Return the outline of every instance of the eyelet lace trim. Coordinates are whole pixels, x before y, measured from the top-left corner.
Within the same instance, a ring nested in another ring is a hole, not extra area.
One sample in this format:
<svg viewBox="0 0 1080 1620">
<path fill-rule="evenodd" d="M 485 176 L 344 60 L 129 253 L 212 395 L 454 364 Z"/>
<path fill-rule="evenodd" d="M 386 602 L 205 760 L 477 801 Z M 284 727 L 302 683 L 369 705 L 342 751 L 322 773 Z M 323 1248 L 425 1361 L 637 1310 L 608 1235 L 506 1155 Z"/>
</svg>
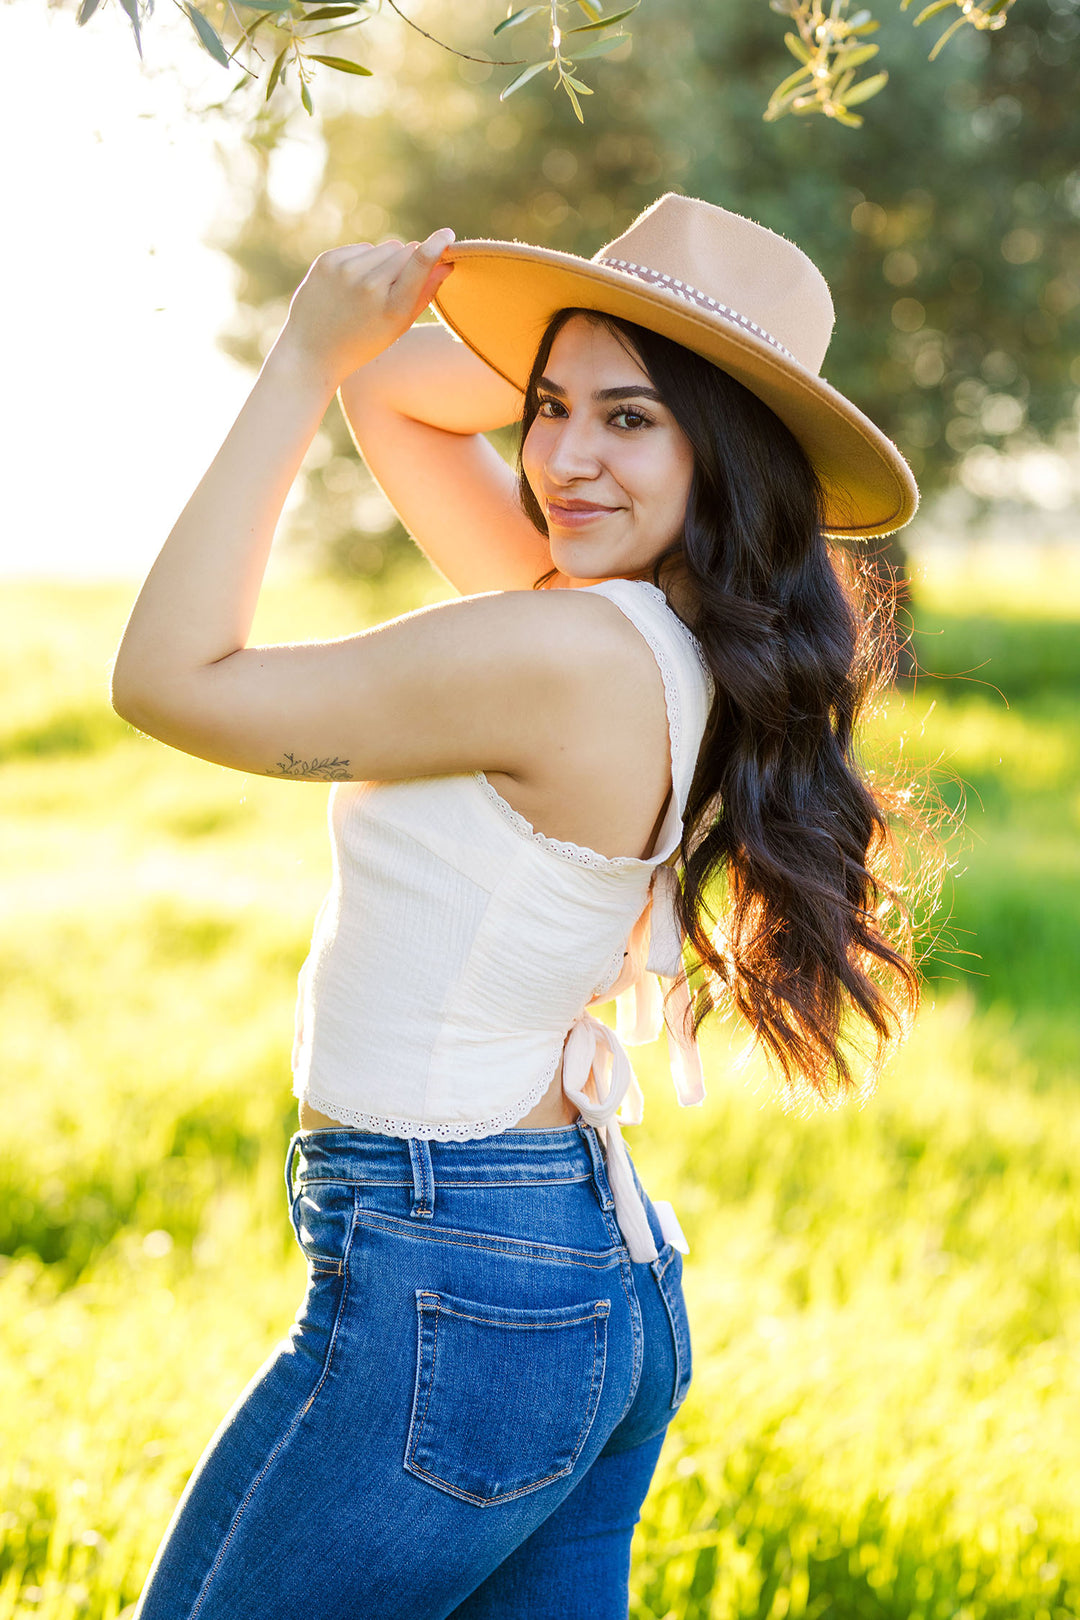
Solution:
<svg viewBox="0 0 1080 1620">
<path fill-rule="evenodd" d="M 608 857 L 588 847 L 571 842 L 553 839 L 536 830 L 529 821 L 503 798 L 489 781 L 483 771 L 472 774 L 490 803 L 518 834 L 546 848 L 554 854 L 582 865 L 597 868 L 628 868 L 646 866 L 654 863 L 630 856 Z"/>
<path fill-rule="evenodd" d="M 546 848 L 554 854 L 582 865 L 597 868 L 633 868 L 660 864 L 658 860 L 627 856 L 608 857 L 586 846 L 551 838 L 536 830 L 528 820 L 502 797 L 481 770 L 472 774 L 487 799 L 503 818 L 522 836 Z M 681 712 L 675 676 L 663 645 L 649 627 L 632 620 L 649 645 L 659 666 L 663 682 L 673 769 L 677 769 L 681 760 L 682 740 Z M 660 599 L 676 619 L 662 590 L 647 581 L 629 582 L 643 586 Z M 700 662 L 707 669 L 698 643 L 686 626 L 678 619 L 679 626 L 693 641 Z"/>
<path fill-rule="evenodd" d="M 627 952 L 621 944 L 616 949 L 612 959 L 598 983 L 594 988 L 591 1000 L 601 995 L 615 983 L 621 972 Z"/>
<path fill-rule="evenodd" d="M 654 585 L 649 581 L 636 581 L 634 582 L 643 585 L 662 601 L 679 626 L 691 643 L 701 667 L 712 682 L 713 678 L 712 671 L 704 654 L 700 641 L 685 623 L 671 607 L 662 589 Z"/>
<path fill-rule="evenodd" d="M 561 1047 L 553 1059 L 523 1097 L 508 1108 L 487 1119 L 476 1121 L 435 1122 L 410 1120 L 389 1116 L 374 1115 L 334 1102 L 314 1091 L 307 1091 L 302 1094 L 302 1099 L 321 1112 L 343 1123 L 363 1130 L 401 1138 L 415 1137 L 427 1140 L 454 1141 L 475 1140 L 500 1133 L 516 1124 L 539 1102 L 553 1079 L 562 1051 Z"/>
</svg>

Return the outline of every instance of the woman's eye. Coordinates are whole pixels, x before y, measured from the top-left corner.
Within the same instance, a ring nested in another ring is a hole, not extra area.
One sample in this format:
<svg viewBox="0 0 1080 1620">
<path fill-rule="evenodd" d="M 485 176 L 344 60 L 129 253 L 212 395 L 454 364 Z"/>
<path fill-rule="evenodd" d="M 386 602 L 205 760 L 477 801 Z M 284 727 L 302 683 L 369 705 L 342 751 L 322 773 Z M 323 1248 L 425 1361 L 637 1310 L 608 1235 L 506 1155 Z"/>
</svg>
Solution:
<svg viewBox="0 0 1080 1620">
<path fill-rule="evenodd" d="M 612 419 L 613 420 L 618 417 L 634 419 L 629 425 L 633 430 L 641 426 L 649 425 L 649 418 L 645 417 L 642 413 L 630 408 L 625 408 L 614 413 Z"/>
<path fill-rule="evenodd" d="M 629 407 L 622 407 L 612 412 L 608 419 L 610 423 L 619 427 L 620 431 L 637 431 L 650 425 L 652 420 L 636 409 Z M 537 415 L 552 420 L 553 412 L 566 410 L 562 402 L 549 397 L 541 397 L 538 402 Z"/>
</svg>

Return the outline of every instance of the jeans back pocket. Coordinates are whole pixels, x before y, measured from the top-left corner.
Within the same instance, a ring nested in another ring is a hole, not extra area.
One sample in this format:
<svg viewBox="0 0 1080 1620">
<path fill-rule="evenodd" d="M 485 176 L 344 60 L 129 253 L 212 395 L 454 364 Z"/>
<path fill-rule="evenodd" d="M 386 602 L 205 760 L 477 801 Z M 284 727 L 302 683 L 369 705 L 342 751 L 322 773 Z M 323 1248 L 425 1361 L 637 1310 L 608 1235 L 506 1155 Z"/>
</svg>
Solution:
<svg viewBox="0 0 1080 1620">
<path fill-rule="evenodd" d="M 405 1457 L 406 1470 L 454 1496 L 481 1506 L 491 1506 L 533 1491 L 571 1472 L 590 1430 L 599 1404 L 605 1371 L 610 1300 L 602 1299 L 559 1308 L 512 1308 L 463 1300 L 438 1291 L 417 1289 L 418 1353 L 413 1405 Z"/>
</svg>

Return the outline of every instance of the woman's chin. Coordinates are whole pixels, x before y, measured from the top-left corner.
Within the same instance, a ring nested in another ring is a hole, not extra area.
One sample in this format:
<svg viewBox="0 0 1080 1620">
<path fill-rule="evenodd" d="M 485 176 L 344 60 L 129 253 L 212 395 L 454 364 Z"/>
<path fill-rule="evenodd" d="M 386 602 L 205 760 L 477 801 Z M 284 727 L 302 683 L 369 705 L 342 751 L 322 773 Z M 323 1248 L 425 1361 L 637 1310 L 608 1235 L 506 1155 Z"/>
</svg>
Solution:
<svg viewBox="0 0 1080 1620">
<path fill-rule="evenodd" d="M 565 576 L 580 581 L 600 580 L 633 572 L 641 565 L 626 560 L 609 547 L 570 541 L 556 535 L 548 542 L 553 565 Z"/>
</svg>

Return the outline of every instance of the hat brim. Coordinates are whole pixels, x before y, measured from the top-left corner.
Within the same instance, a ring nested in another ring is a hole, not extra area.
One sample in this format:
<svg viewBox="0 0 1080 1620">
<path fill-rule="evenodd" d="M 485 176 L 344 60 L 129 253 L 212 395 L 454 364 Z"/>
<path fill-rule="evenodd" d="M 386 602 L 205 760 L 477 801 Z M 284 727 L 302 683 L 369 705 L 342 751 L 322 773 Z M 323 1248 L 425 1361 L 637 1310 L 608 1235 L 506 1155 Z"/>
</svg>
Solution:
<svg viewBox="0 0 1080 1620">
<path fill-rule="evenodd" d="M 456 266 L 437 291 L 434 303 L 439 318 L 504 379 L 523 392 L 543 333 L 552 316 L 563 307 L 582 307 L 622 317 L 671 338 L 731 374 L 765 402 L 795 435 L 822 481 L 826 500 L 825 532 L 836 537 L 862 539 L 888 535 L 906 524 L 917 509 L 919 496 L 914 476 L 898 448 L 856 407 L 825 380 L 741 326 L 696 308 L 671 290 L 631 280 L 627 274 L 573 255 L 514 242 L 467 240 L 451 244 L 443 258 Z"/>
</svg>

